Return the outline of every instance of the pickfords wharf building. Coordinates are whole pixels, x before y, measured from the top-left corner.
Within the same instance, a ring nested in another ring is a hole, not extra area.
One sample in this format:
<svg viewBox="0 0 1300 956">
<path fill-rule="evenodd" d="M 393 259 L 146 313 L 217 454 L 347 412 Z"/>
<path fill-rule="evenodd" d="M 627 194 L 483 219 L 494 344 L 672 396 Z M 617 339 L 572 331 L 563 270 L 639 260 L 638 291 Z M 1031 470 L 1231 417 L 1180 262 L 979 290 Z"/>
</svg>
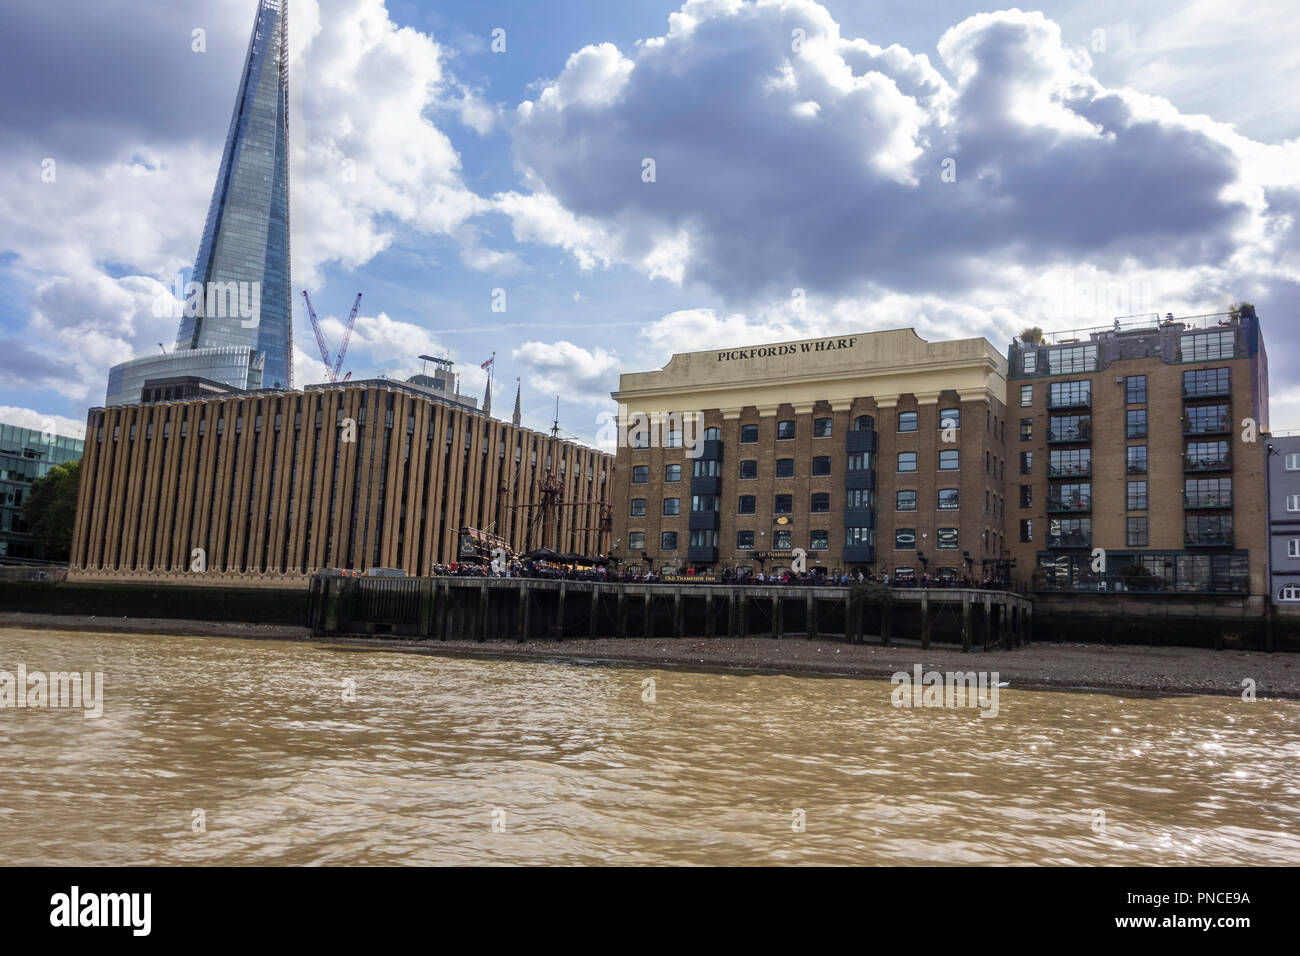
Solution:
<svg viewBox="0 0 1300 956">
<path fill-rule="evenodd" d="M 468 551 L 465 527 L 499 538 L 519 552 L 542 546 L 594 557 L 607 549 L 600 502 L 607 501 L 613 458 L 599 451 L 486 416 L 480 410 L 414 384 L 385 379 L 309 386 L 300 391 L 271 390 L 90 409 L 69 579 L 301 587 L 319 570 L 401 569 L 412 575 L 428 574 L 433 565 L 462 561 Z M 555 503 L 544 526 L 537 510 L 545 494 Z"/>
<path fill-rule="evenodd" d="M 983 338 L 927 343 L 911 329 L 677 354 L 660 370 L 622 374 L 618 391 L 620 436 L 613 496 L 612 556 L 660 570 L 717 574 L 730 567 L 769 572 L 789 569 L 795 549 L 805 550 L 808 569 L 828 573 L 865 569 L 897 579 L 1016 580 L 1043 595 L 1089 595 L 1114 607 L 1133 595 L 1228 597 L 1236 613 L 1263 612 L 1267 582 L 1265 443 L 1268 427 L 1267 359 L 1258 321 L 1250 307 L 1235 313 L 1184 319 L 1139 316 L 1105 327 L 1016 340 L 1005 354 Z"/>
</svg>

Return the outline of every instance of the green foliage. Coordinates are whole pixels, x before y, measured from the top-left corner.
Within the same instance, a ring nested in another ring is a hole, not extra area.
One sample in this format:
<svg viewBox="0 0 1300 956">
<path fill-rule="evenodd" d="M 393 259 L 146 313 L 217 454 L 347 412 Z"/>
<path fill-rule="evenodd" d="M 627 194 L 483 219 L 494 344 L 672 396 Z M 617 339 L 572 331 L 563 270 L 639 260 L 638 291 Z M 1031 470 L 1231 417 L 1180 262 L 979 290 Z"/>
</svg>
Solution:
<svg viewBox="0 0 1300 956">
<path fill-rule="evenodd" d="M 1042 341 L 1043 333 L 1041 327 L 1027 327 L 1020 332 L 1019 337 L 1021 341 L 1026 344 L 1035 344 Z"/>
<path fill-rule="evenodd" d="M 24 509 L 30 530 L 43 551 L 44 557 L 53 560 L 67 560 L 70 553 L 81 471 L 81 460 L 55 465 L 49 472 L 32 483 Z"/>
</svg>

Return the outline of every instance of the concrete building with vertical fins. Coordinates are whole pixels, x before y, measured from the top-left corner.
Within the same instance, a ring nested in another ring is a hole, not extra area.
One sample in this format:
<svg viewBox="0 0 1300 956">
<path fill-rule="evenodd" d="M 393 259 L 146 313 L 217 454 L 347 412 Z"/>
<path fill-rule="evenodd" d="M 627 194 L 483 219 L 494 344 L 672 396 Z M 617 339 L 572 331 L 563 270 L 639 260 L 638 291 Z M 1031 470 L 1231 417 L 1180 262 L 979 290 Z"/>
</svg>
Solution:
<svg viewBox="0 0 1300 956">
<path fill-rule="evenodd" d="M 303 391 L 271 391 L 90 410 L 82 479 L 69 573 L 70 579 L 300 587 L 319 569 L 397 568 L 415 576 L 462 558 L 466 527 L 505 539 L 518 553 L 542 546 L 596 557 L 608 549 L 602 509 L 612 477 L 612 457 L 593 449 L 491 418 L 416 385 L 386 379 L 309 386 Z M 559 482 L 558 502 L 544 527 L 538 516 L 547 474 Z M 196 571 L 196 549 L 202 549 L 204 570 Z"/>
</svg>

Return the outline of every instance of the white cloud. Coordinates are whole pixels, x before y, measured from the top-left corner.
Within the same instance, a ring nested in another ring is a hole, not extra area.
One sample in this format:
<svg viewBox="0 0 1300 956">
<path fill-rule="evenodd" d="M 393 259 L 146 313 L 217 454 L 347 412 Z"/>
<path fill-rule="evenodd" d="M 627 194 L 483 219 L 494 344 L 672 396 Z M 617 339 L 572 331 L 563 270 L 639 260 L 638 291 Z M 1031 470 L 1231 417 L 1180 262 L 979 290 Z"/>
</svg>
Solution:
<svg viewBox="0 0 1300 956">
<path fill-rule="evenodd" d="M 529 341 L 511 351 L 512 360 L 531 368 L 526 378 L 530 387 L 544 395 L 560 395 L 564 401 L 595 405 L 609 405 L 610 392 L 617 387 L 617 374 L 621 363 L 616 355 L 601 348 L 587 349 L 568 341 L 547 342 Z"/>
<path fill-rule="evenodd" d="M 0 423 L 43 432 L 47 430 L 58 436 L 66 436 L 78 439 L 85 439 L 85 422 L 55 415 L 51 415 L 21 407 L 0 405 Z"/>
</svg>

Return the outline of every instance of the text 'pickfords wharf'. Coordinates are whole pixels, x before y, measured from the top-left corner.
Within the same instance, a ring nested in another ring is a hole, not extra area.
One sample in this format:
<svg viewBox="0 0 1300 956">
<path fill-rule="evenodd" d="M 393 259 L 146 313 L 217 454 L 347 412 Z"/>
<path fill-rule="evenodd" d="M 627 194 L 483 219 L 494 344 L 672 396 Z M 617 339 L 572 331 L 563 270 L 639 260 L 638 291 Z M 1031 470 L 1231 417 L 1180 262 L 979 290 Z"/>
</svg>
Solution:
<svg viewBox="0 0 1300 956">
<path fill-rule="evenodd" d="M 791 344 L 723 351 L 717 353 L 717 361 L 728 361 L 775 357 L 794 354 L 829 351 L 851 348 L 856 344 L 856 338 L 838 338 Z"/>
</svg>

